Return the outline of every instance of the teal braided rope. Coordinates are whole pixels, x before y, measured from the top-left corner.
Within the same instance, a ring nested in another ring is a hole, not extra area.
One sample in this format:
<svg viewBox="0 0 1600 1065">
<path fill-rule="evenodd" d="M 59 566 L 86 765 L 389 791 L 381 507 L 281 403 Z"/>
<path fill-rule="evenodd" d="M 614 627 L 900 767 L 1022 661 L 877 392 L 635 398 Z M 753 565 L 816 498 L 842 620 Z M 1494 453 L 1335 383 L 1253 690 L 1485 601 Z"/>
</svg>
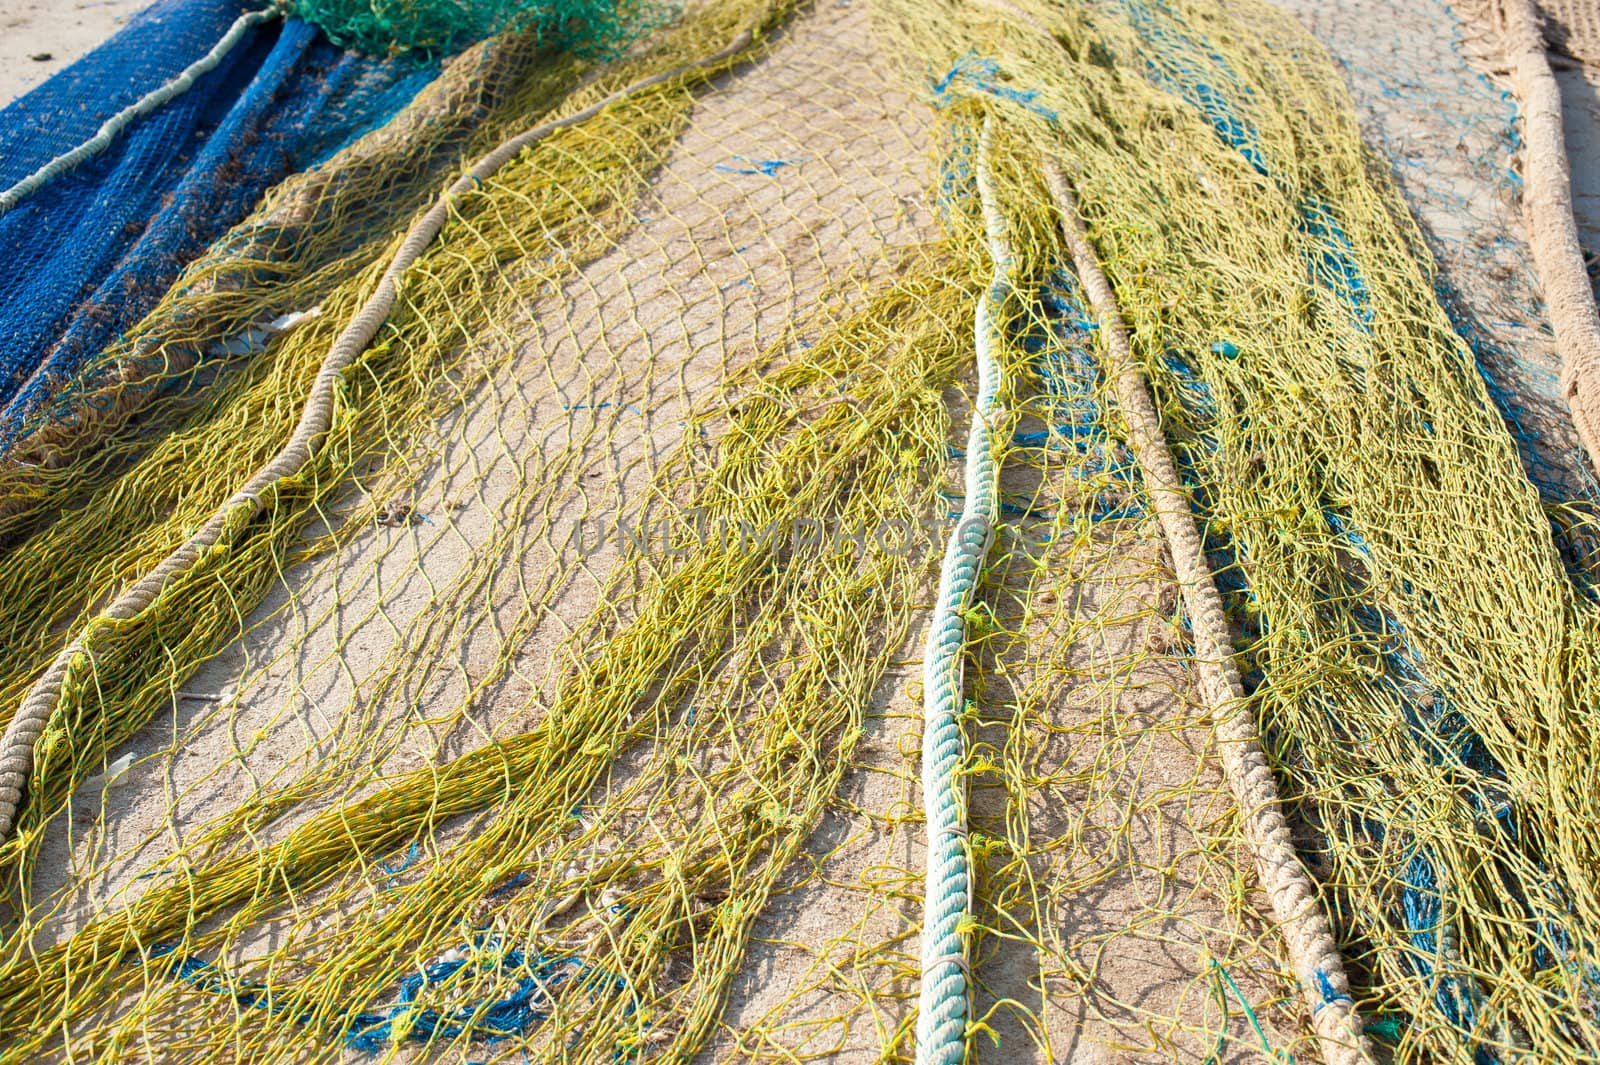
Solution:
<svg viewBox="0 0 1600 1065">
<path fill-rule="evenodd" d="M 46 163 L 37 170 L 0 193 L 0 218 L 47 184 L 74 169 L 106 149 L 120 133 L 139 119 L 152 113 L 192 87 L 198 79 L 216 67 L 253 27 L 281 16 L 279 7 L 275 5 L 266 9 L 247 12 L 236 20 L 212 49 L 173 78 L 108 119 L 91 138 Z"/>
<path fill-rule="evenodd" d="M 991 130 L 985 123 L 976 173 L 995 270 L 990 291 L 979 299 L 975 320 L 975 348 L 979 383 L 967 439 L 963 506 L 958 523 L 947 544 L 924 658 L 923 687 L 922 789 L 927 822 L 927 851 L 916 1050 L 916 1065 L 959 1065 L 964 1059 L 968 1001 L 965 921 L 970 910 L 972 875 L 966 835 L 965 738 L 960 717 L 964 701 L 962 667 L 966 636 L 965 619 L 999 512 L 998 468 L 991 429 L 999 415 L 1002 374 L 995 355 L 998 329 L 993 317 L 993 305 L 1005 299 L 1010 256 L 1005 245 L 1004 224 L 995 205 L 988 163 Z"/>
</svg>

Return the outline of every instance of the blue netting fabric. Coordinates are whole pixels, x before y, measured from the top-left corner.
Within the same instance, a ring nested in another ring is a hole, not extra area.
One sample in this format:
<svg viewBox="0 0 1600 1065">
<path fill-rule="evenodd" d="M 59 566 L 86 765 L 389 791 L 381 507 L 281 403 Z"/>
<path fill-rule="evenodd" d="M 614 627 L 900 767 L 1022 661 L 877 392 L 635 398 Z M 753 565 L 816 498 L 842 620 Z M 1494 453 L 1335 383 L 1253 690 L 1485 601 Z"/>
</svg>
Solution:
<svg viewBox="0 0 1600 1065">
<path fill-rule="evenodd" d="M 128 129 L 105 153 L 49 185 L 0 220 L 0 254 L 8 268 L 0 278 L 0 452 L 64 382 L 153 307 L 187 263 L 251 210 L 265 190 L 289 172 L 313 166 L 400 109 L 437 71 L 412 59 L 372 59 L 344 53 L 307 23 L 292 19 L 259 27 L 189 91 Z M 109 42 L 0 112 L 0 187 L 8 186 L 93 134 L 105 119 L 163 83 L 210 50 L 248 5 L 236 0 L 159 0 Z"/>
</svg>

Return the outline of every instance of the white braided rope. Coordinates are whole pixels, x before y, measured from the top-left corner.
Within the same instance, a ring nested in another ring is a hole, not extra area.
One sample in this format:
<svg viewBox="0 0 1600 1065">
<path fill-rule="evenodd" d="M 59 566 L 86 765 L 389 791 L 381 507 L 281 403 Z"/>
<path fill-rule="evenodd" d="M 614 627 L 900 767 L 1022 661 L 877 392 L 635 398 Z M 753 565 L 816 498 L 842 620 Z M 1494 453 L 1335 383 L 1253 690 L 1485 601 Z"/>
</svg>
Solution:
<svg viewBox="0 0 1600 1065">
<path fill-rule="evenodd" d="M 1202 696 L 1216 720 L 1222 768 L 1240 809 L 1242 830 L 1255 858 L 1258 875 L 1286 941 L 1290 960 L 1312 1012 L 1313 1025 L 1327 1065 L 1365 1065 L 1374 1059 L 1353 1004 L 1345 967 L 1314 885 L 1297 856 L 1252 713 L 1246 705 L 1222 605 L 1192 513 L 1147 384 L 1134 355 L 1112 288 L 1100 267 L 1063 169 L 1053 157 L 1044 159 L 1045 176 L 1060 219 L 1062 233 L 1105 340 L 1106 366 L 1129 430 L 1129 442 L 1172 555 L 1174 568 L 1194 633 L 1194 657 Z"/>
<path fill-rule="evenodd" d="M 45 728 L 62 700 L 63 685 L 74 663 L 91 661 L 90 636 L 97 630 L 133 618 L 153 603 L 170 579 L 189 570 L 221 537 L 226 528 L 239 528 L 259 514 L 280 483 L 294 476 L 310 462 L 331 425 L 337 387 L 344 371 L 369 345 L 395 305 L 400 277 L 412 266 L 444 226 L 455 200 L 471 191 L 526 149 L 557 131 L 586 121 L 615 103 L 690 72 L 724 62 L 753 43 L 753 31 L 745 29 L 725 48 L 710 56 L 637 81 L 572 114 L 541 123 L 507 140 L 484 156 L 450 186 L 408 232 L 372 294 L 333 343 L 316 376 L 295 431 L 279 453 L 240 488 L 182 545 L 122 594 L 61 651 L 26 696 L 0 738 L 0 844 L 10 837 L 41 739 L 47 746 L 61 735 L 45 736 Z"/>
<path fill-rule="evenodd" d="M 106 149 L 120 133 L 139 119 L 150 114 L 190 89 L 198 79 L 215 68 L 253 27 L 281 16 L 281 9 L 276 4 L 268 8 L 245 13 L 238 18 L 208 53 L 190 65 L 174 78 L 105 121 L 93 137 L 51 160 L 0 194 L 0 218 L 51 181 L 67 173 Z"/>
<path fill-rule="evenodd" d="M 963 508 L 947 545 L 924 655 L 923 688 L 922 790 L 927 822 L 927 851 L 916 1050 L 916 1065 L 959 1065 L 964 1058 L 968 1000 L 965 920 L 971 908 L 971 866 L 966 833 L 966 791 L 961 768 L 965 758 L 965 738 L 960 719 L 964 700 L 962 670 L 965 639 L 965 613 L 971 603 L 980 568 L 990 546 L 999 508 L 998 474 L 991 429 L 1001 413 L 999 394 L 1003 376 L 995 354 L 998 327 L 993 318 L 994 306 L 1005 298 L 1011 257 L 1006 242 L 1003 219 L 995 203 L 988 163 L 992 128 L 986 120 L 980 143 L 977 178 L 994 269 L 990 291 L 979 299 L 974 325 L 978 388 L 967 439 Z"/>
</svg>

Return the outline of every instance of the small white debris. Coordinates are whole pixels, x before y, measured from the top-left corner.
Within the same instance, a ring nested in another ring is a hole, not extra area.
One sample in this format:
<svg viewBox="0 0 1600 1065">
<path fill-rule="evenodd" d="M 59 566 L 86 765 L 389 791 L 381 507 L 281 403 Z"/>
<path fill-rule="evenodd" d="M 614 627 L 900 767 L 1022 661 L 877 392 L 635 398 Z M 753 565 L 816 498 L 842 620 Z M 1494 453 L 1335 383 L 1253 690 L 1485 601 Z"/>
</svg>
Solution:
<svg viewBox="0 0 1600 1065">
<path fill-rule="evenodd" d="M 272 338 L 291 331 L 307 321 L 320 315 L 320 304 L 302 311 L 292 312 L 278 316 L 267 322 L 249 326 L 235 336 L 210 344 L 207 349 L 207 354 L 214 357 L 249 355 L 261 351 Z"/>
<path fill-rule="evenodd" d="M 108 765 L 100 778 L 100 782 L 105 786 L 111 786 L 117 784 L 120 777 L 132 766 L 136 755 L 132 752 L 128 752 L 113 761 Z"/>
<path fill-rule="evenodd" d="M 231 704 L 236 700 L 237 694 L 236 690 L 232 686 L 221 689 L 218 693 L 179 691 L 175 694 L 179 700 L 224 704 Z"/>
<path fill-rule="evenodd" d="M 306 310 L 288 313 L 280 316 L 265 324 L 264 328 L 271 334 L 279 334 L 287 332 L 297 327 L 307 321 L 320 315 L 321 310 L 320 305 L 316 305 Z"/>
<path fill-rule="evenodd" d="M 207 347 L 207 354 L 212 357 L 226 357 L 253 354 L 263 349 L 270 334 L 264 329 L 258 326 L 251 326 L 235 336 L 213 343 Z"/>
</svg>

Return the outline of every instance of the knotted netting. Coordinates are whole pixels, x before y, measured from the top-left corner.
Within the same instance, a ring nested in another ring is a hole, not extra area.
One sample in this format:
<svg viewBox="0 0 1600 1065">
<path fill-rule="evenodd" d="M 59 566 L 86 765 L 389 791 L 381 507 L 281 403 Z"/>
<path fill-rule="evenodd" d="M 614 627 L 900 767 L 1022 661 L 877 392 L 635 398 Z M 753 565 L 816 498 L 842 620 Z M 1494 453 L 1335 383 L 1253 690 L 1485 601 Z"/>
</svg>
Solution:
<svg viewBox="0 0 1600 1065">
<path fill-rule="evenodd" d="M 1454 50 L 1449 14 L 1420 0 L 1388 38 L 1357 34 L 1358 2 L 1292 16 L 1252 0 L 765 5 L 732 0 L 696 6 L 616 59 L 558 51 L 533 27 L 466 48 L 390 123 L 279 186 L 189 268 L 153 311 L 86 368 L 0 471 L 1 704 L 9 715 L 64 660 L 3 864 L 12 901 L 0 964 L 0 1030 L 8 1060 L 770 1061 L 910 1059 L 924 900 L 918 657 L 960 483 L 981 295 L 994 299 L 1001 516 L 965 622 L 962 793 L 974 879 L 962 968 L 972 987 L 965 1053 L 994 1060 L 1235 1061 L 1320 1055 L 1310 1016 L 1343 992 L 1297 985 L 1223 776 L 1217 713 L 1198 690 L 1188 619 L 1107 371 L 1105 342 L 1065 243 L 1044 160 L 1063 165 L 1157 401 L 1230 613 L 1246 692 L 1372 1037 L 1398 1060 L 1570 1060 L 1597 1053 L 1593 648 L 1586 469 L 1542 375 L 1553 374 L 1512 205 L 1479 194 L 1509 185 L 1510 111 Z M 207 521 L 288 439 L 329 349 L 441 187 L 507 137 L 659 72 L 671 77 L 543 138 L 454 200 L 374 340 L 338 377 L 325 441 L 127 617 L 105 608 Z M 999 283 L 981 205 L 982 171 L 1013 256 Z"/>
<path fill-rule="evenodd" d="M 0 284 L 0 449 L 8 449 L 71 380 L 154 307 L 185 265 L 254 208 L 262 193 L 288 173 L 315 165 L 354 138 L 385 121 L 434 75 L 431 65 L 411 59 L 372 60 L 344 53 L 302 19 L 248 26 L 241 39 L 186 91 L 133 125 L 96 156 L 0 215 L 0 252 L 9 266 Z M 9 188 L 95 133 L 106 119 L 168 81 L 212 50 L 248 5 L 216 0 L 162 0 L 137 16 L 109 42 L 0 112 L 0 190 Z"/>
<path fill-rule="evenodd" d="M 449 53 L 503 31 L 528 33 L 545 42 L 567 45 L 602 55 L 614 53 L 669 11 L 646 4 L 617 3 L 613 0 L 325 0 L 288 0 L 286 7 L 298 17 L 319 26 L 335 43 L 369 54 L 381 55 L 398 51 Z"/>
</svg>

